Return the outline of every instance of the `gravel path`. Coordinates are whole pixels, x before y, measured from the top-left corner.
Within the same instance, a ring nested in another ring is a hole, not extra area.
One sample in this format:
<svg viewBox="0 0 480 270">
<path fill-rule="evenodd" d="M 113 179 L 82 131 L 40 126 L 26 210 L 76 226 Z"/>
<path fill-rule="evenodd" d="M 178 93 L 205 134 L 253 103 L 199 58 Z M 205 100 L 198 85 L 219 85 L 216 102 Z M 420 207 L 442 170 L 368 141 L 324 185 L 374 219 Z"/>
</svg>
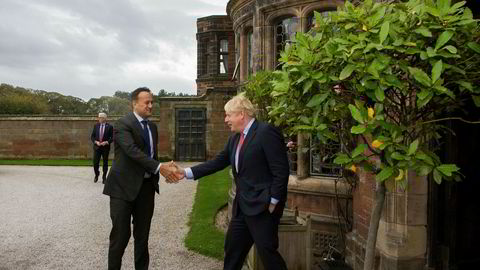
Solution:
<svg viewBox="0 0 480 270">
<path fill-rule="evenodd" d="M 0 166 L 0 270 L 21 269 L 107 269 L 108 236 L 112 225 L 109 216 L 109 198 L 102 194 L 103 185 L 99 182 L 93 184 L 93 170 L 89 167 L 44 167 L 22 166 Z M 150 236 L 150 269 L 200 269 L 222 269 L 222 262 L 188 251 L 184 246 L 183 240 L 188 231 L 187 223 L 196 189 L 196 182 L 184 181 L 178 184 L 166 184 L 161 178 L 160 183 L 160 195 L 155 197 L 155 209 Z M 133 236 L 123 258 L 123 269 L 133 269 Z"/>
</svg>

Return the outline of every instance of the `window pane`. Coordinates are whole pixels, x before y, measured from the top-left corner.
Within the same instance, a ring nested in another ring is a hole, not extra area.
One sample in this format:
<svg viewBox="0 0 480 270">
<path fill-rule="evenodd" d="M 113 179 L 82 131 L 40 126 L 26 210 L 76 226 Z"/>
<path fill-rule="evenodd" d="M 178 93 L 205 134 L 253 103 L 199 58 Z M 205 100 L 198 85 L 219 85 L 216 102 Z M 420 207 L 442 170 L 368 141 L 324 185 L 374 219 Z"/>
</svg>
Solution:
<svg viewBox="0 0 480 270">
<path fill-rule="evenodd" d="M 247 61 L 248 61 L 247 65 L 248 71 L 248 75 L 251 75 L 253 72 L 253 51 L 252 53 L 253 45 L 253 33 L 251 30 L 247 35 L 247 43 L 248 41 L 247 48 Z"/>
<path fill-rule="evenodd" d="M 220 52 L 223 53 L 221 52 L 225 53 L 228 53 L 228 40 L 222 39 L 224 40 L 220 40 Z"/>
<path fill-rule="evenodd" d="M 278 22 L 275 28 L 275 42 L 276 68 L 279 69 L 278 60 L 282 51 L 290 44 L 294 42 L 295 36 L 297 29 L 298 25 L 298 21 L 299 21 L 297 17 L 291 17 Z"/>
</svg>

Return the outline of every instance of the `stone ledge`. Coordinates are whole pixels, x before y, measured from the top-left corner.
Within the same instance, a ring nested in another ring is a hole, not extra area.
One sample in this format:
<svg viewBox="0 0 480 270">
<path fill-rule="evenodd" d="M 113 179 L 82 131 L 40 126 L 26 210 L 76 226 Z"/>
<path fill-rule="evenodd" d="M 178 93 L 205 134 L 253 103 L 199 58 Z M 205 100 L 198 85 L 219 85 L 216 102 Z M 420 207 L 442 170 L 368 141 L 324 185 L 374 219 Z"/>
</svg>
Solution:
<svg viewBox="0 0 480 270">
<path fill-rule="evenodd" d="M 337 194 L 342 197 L 350 197 L 352 196 L 349 184 L 347 183 L 341 178 L 338 180 L 333 178 L 323 177 L 310 177 L 300 180 L 294 175 L 290 175 L 289 179 L 288 188 L 288 192 L 296 193 L 313 194 L 322 194 L 329 195 L 333 196 Z"/>
</svg>

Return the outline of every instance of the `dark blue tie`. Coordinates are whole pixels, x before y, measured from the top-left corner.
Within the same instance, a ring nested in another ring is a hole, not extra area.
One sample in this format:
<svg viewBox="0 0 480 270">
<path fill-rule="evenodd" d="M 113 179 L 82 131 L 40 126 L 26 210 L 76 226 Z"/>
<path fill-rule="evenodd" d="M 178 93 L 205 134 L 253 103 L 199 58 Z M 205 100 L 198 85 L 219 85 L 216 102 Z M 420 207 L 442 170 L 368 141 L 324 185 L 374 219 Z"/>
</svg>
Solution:
<svg viewBox="0 0 480 270">
<path fill-rule="evenodd" d="M 151 146 L 149 133 L 148 126 L 148 122 L 146 120 L 142 120 L 141 122 L 143 125 L 143 136 L 146 143 L 146 155 L 147 153 L 150 158 L 151 156 Z"/>
</svg>

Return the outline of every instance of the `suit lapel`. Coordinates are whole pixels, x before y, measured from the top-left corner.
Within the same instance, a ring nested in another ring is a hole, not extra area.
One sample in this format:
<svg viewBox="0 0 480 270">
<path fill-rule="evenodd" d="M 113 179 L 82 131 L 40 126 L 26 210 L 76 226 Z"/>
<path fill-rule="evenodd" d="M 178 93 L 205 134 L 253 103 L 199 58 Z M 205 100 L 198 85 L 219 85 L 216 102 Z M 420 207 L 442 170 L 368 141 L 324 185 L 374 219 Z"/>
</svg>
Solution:
<svg viewBox="0 0 480 270">
<path fill-rule="evenodd" d="M 143 136 L 143 129 L 140 123 L 133 113 L 132 111 L 129 115 L 129 117 L 133 130 L 135 133 L 137 137 L 141 138 L 142 143 L 143 141 L 143 146 L 144 146 L 146 142 L 144 141 Z"/>
<path fill-rule="evenodd" d="M 255 120 L 250 128 L 249 132 L 248 133 L 240 150 L 238 164 L 238 171 L 239 173 L 242 168 L 242 166 L 245 152 L 249 146 L 251 141 L 253 141 L 256 135 L 258 124 L 257 120 Z"/>
</svg>

